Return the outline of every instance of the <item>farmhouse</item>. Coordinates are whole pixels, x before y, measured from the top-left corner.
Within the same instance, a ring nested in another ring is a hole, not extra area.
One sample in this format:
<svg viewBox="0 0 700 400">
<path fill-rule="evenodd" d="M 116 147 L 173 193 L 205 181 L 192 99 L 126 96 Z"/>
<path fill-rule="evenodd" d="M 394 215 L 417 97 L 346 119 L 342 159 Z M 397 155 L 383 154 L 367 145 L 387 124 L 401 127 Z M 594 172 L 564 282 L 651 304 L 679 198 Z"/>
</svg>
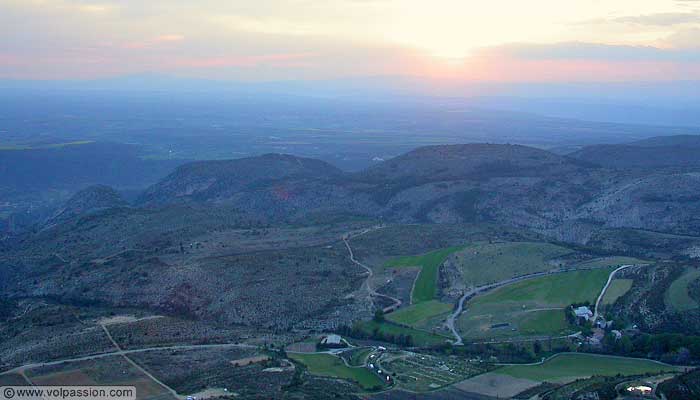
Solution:
<svg viewBox="0 0 700 400">
<path fill-rule="evenodd" d="M 587 321 L 591 319 L 593 315 L 592 311 L 586 306 L 581 306 L 573 310 L 577 318 L 582 318 L 586 320 Z"/>
</svg>

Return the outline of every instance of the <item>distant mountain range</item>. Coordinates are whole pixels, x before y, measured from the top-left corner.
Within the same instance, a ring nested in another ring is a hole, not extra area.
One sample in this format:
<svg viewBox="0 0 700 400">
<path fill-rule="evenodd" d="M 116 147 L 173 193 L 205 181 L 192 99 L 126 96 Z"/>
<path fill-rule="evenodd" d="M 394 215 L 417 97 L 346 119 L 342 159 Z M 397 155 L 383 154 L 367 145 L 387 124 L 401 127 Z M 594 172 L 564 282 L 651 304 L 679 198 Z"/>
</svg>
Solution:
<svg viewBox="0 0 700 400">
<path fill-rule="evenodd" d="M 639 256 L 670 248 L 678 255 L 696 250 L 700 233 L 700 167 L 684 162 L 666 166 L 605 166 L 595 145 L 568 157 L 521 145 L 484 144 L 425 146 L 356 173 L 344 172 L 323 161 L 289 155 L 272 154 L 226 161 L 203 161 L 184 164 L 142 192 L 130 205 L 115 191 L 105 186 L 91 187 L 75 195 L 40 228 L 0 242 L 0 292 L 10 297 L 48 297 L 67 303 L 107 304 L 124 307 L 142 307 L 231 324 L 245 324 L 282 330 L 306 326 L 336 326 L 364 313 L 362 303 L 345 297 L 362 284 L 365 272 L 349 261 L 345 247 L 337 241 L 357 221 L 363 224 L 392 223 L 429 223 L 450 233 L 452 240 L 464 240 L 464 226 L 490 232 L 486 237 L 534 237 Z M 672 154 L 679 145 L 691 146 L 696 137 L 651 140 L 621 148 L 652 149 Z M 263 243 L 267 251 L 254 251 Z"/>
<path fill-rule="evenodd" d="M 625 145 L 590 146 L 567 156 L 519 145 L 477 144 L 431 146 L 423 147 L 356 173 L 346 173 L 322 161 L 288 155 L 271 154 L 228 161 L 205 161 L 186 164 L 143 192 L 133 205 L 138 208 L 157 208 L 186 205 L 193 207 L 231 207 L 251 217 L 268 223 L 300 221 L 317 215 L 348 214 L 404 222 L 493 222 L 530 229 L 560 240 L 584 243 L 600 228 L 637 228 L 683 234 L 700 234 L 700 163 L 695 155 L 699 149 L 697 137 L 686 136 L 651 140 Z"/>
</svg>

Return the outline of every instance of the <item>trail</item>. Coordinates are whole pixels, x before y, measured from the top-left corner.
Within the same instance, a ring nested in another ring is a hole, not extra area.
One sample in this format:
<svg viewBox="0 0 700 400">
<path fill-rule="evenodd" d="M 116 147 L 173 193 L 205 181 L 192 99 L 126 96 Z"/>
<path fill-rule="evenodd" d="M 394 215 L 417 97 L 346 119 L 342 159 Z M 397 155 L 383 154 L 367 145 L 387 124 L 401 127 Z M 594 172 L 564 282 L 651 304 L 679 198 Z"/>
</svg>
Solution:
<svg viewBox="0 0 700 400">
<path fill-rule="evenodd" d="M 176 398 L 183 398 L 175 390 L 158 379 L 149 372 L 143 368 L 126 355 L 123 351 L 119 345 L 113 338 L 106 325 L 101 323 L 100 325 L 108 338 L 113 345 L 125 360 L 135 368 L 165 389 L 172 394 Z"/>
<path fill-rule="evenodd" d="M 596 301 L 594 310 L 594 314 L 591 321 L 597 321 L 599 314 L 599 307 L 600 303 L 612 281 L 614 276 L 617 272 L 627 268 L 632 267 L 632 265 L 623 265 L 611 272 L 606 283 L 598 297 Z"/>
<path fill-rule="evenodd" d="M 154 351 L 181 350 L 215 349 L 238 348 L 256 349 L 259 347 L 251 345 L 226 343 L 228 344 L 189 345 L 181 345 L 143 348 L 139 349 L 113 351 L 78 357 L 62 359 L 48 362 L 26 364 L 0 373 L 2 375 L 22 373 L 24 371 L 36 368 L 59 365 L 59 364 L 86 361 L 105 358 L 116 356 L 133 354 Z"/>
<path fill-rule="evenodd" d="M 366 289 L 374 307 L 374 303 L 371 297 L 381 297 L 389 299 L 395 303 L 382 309 L 386 313 L 398 309 L 402 304 L 402 300 L 376 292 L 371 286 L 370 282 L 373 275 L 372 269 L 357 260 L 349 243 L 351 238 L 357 237 L 376 230 L 384 228 L 385 227 L 381 225 L 374 227 L 365 229 L 359 233 L 352 235 L 354 234 L 349 233 L 343 236 L 342 239 L 348 251 L 351 262 L 361 267 L 367 271 L 367 277 L 362 286 Z"/>
</svg>

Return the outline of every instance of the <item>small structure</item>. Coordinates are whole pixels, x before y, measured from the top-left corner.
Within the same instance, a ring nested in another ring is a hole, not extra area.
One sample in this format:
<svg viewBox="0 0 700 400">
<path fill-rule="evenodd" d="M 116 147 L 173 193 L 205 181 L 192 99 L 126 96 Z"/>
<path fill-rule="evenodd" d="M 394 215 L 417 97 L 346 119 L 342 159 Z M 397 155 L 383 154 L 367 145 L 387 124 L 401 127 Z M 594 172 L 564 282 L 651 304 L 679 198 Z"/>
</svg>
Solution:
<svg viewBox="0 0 700 400">
<path fill-rule="evenodd" d="M 342 340 L 342 336 L 334 334 L 330 334 L 322 338 L 320 344 L 321 347 L 332 348 L 346 347 Z"/>
<path fill-rule="evenodd" d="M 588 321 L 593 317 L 593 313 L 588 306 L 581 306 L 573 310 L 577 318 L 582 318 Z"/>
<path fill-rule="evenodd" d="M 627 388 L 626 390 L 629 394 L 647 396 L 652 394 L 653 390 L 651 387 L 643 385 L 640 385 L 636 386 L 632 386 Z"/>
<path fill-rule="evenodd" d="M 615 339 L 618 340 L 622 338 L 622 332 L 618 330 L 611 330 L 611 334 L 614 335 Z"/>
</svg>

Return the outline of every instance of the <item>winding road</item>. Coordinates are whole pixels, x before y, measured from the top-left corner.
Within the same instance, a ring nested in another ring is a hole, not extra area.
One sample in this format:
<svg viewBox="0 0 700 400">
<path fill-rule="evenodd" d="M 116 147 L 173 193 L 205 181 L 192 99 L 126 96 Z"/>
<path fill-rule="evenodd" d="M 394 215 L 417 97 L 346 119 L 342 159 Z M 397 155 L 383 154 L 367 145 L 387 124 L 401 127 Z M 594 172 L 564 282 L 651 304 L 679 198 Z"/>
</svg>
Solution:
<svg viewBox="0 0 700 400">
<path fill-rule="evenodd" d="M 349 233 L 343 236 L 342 239 L 348 251 L 351 262 L 361 267 L 367 271 L 367 277 L 363 284 L 367 291 L 373 306 L 374 304 L 372 297 L 382 297 L 390 300 L 394 302 L 394 304 L 383 308 L 383 312 L 387 313 L 395 310 L 402 305 L 402 300 L 376 292 L 371 286 L 371 279 L 373 276 L 373 270 L 356 259 L 349 243 L 350 238 L 357 237 L 376 230 L 384 228 L 384 226 L 378 226 L 366 229 L 354 235 Z"/>
<path fill-rule="evenodd" d="M 632 267 L 632 265 L 623 265 L 611 272 L 606 283 L 598 297 L 596 301 L 594 310 L 594 314 L 591 321 L 597 321 L 599 314 L 599 306 L 604 296 L 614 277 L 617 272 L 627 268 Z"/>
</svg>

